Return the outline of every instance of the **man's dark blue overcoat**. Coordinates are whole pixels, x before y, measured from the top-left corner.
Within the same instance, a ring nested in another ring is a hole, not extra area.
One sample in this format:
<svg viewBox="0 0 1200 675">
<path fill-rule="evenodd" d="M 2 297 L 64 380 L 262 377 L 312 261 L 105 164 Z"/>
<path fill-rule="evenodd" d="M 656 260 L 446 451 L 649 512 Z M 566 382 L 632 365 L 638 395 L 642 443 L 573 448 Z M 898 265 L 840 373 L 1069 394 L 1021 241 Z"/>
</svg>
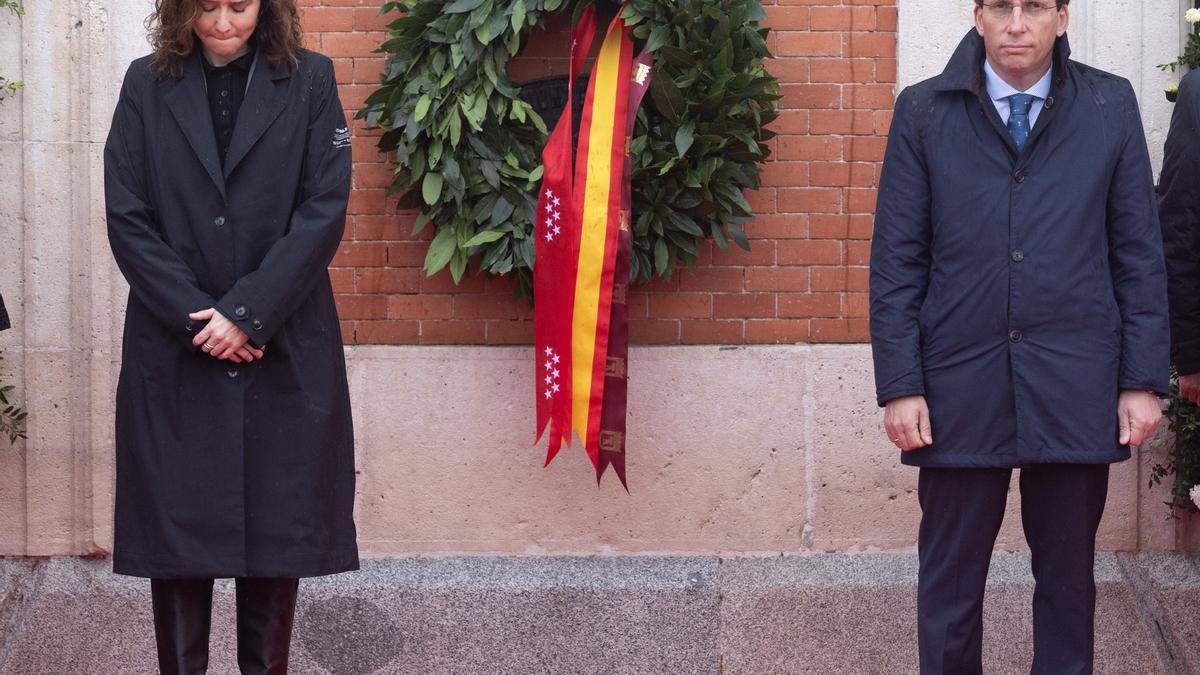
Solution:
<svg viewBox="0 0 1200 675">
<path fill-rule="evenodd" d="M 330 59 L 302 50 L 298 64 L 273 67 L 265 56 L 256 62 L 223 168 L 219 160 L 198 48 L 179 79 L 152 78 L 148 57 L 135 61 L 127 72 L 104 153 L 108 231 L 115 258 L 130 286 L 116 408 L 116 494 L 114 571 L 153 578 L 305 577 L 357 569 L 358 559 L 352 511 L 355 485 L 351 412 L 339 325 L 327 268 L 343 235 L 350 183 L 351 153 Z M 214 306 L 267 351 L 263 359 L 243 365 L 217 360 L 191 345 L 198 327 L 187 314 Z"/>
<path fill-rule="evenodd" d="M 1051 92 L 1023 150 L 1019 153 L 987 94 L 983 72 L 984 42 L 974 29 L 962 41 L 942 74 L 905 89 L 897 99 L 879 192 L 871 261 L 871 333 L 879 404 L 907 395 L 925 395 L 930 409 L 933 445 L 902 455 L 906 464 L 934 467 L 1014 467 L 1038 463 L 1109 463 L 1129 458 L 1129 448 L 1119 445 L 1117 403 L 1120 389 L 1167 391 L 1169 375 L 1166 285 L 1151 168 L 1136 98 L 1129 81 L 1070 60 L 1067 37 L 1058 38 L 1054 53 Z"/>
</svg>

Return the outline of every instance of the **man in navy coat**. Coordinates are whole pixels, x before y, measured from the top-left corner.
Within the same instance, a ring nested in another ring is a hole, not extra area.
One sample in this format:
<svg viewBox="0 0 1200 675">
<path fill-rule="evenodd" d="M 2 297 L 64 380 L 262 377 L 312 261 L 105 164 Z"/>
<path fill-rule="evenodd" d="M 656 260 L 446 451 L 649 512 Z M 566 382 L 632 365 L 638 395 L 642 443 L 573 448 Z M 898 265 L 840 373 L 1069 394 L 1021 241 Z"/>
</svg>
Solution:
<svg viewBox="0 0 1200 675">
<path fill-rule="evenodd" d="M 1135 94 L 1126 80 L 1069 60 L 1067 0 L 976 0 L 975 22 L 941 75 L 907 88 L 898 97 L 881 179 L 871 260 L 871 330 L 878 398 L 889 439 L 902 450 L 903 463 L 920 467 L 918 630 L 922 673 L 977 673 L 982 671 L 982 600 L 992 548 L 1003 518 L 1012 469 L 1019 468 L 1023 523 L 1035 573 L 1033 673 L 1091 673 L 1095 587 L 1092 571 L 1096 537 L 1106 498 L 1110 463 L 1126 460 L 1161 419 L 1157 395 L 1168 387 L 1168 331 L 1165 277 L 1151 168 Z"/>
</svg>

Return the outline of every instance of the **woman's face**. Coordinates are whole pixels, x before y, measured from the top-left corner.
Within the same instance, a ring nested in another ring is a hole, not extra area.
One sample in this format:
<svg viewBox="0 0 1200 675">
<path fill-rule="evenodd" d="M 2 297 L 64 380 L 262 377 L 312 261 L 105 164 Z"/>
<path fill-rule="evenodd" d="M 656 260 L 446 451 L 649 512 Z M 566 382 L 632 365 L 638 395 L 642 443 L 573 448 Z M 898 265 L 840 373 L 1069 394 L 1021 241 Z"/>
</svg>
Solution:
<svg viewBox="0 0 1200 675">
<path fill-rule="evenodd" d="M 257 25 L 262 0 L 200 0 L 200 13 L 194 24 L 194 31 L 201 41 L 205 52 L 212 64 L 218 66 L 225 65 L 249 51 L 248 41 Z"/>
</svg>

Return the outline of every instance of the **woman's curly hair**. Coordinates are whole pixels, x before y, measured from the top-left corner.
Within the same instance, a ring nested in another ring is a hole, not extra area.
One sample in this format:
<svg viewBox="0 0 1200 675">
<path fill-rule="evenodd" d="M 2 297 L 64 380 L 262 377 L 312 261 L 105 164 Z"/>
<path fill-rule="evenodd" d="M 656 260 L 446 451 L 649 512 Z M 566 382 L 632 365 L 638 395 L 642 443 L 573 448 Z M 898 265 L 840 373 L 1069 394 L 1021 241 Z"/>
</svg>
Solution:
<svg viewBox="0 0 1200 675">
<path fill-rule="evenodd" d="M 155 78 L 169 77 L 177 79 L 182 77 L 186 60 L 190 57 L 197 41 L 193 26 L 201 11 L 201 0 L 155 0 L 155 11 L 145 20 L 153 51 L 150 70 Z M 295 0 L 261 0 L 258 23 L 251 40 L 276 69 L 298 62 L 297 53 L 303 43 L 300 16 Z"/>
</svg>

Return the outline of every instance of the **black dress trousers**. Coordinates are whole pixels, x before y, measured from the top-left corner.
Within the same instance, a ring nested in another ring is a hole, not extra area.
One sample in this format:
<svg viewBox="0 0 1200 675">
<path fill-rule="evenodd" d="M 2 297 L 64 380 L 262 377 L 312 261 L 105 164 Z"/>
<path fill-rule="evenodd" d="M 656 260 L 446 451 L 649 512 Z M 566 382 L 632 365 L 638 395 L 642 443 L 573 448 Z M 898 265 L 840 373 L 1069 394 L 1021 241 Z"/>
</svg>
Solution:
<svg viewBox="0 0 1200 675">
<path fill-rule="evenodd" d="M 982 673 L 982 611 L 985 586 L 994 543 L 1004 516 L 1011 469 L 989 468 L 921 468 L 919 479 L 919 500 L 922 511 L 919 540 L 918 626 L 921 673 L 927 675 Z M 1031 551 L 1035 588 L 1033 604 L 1034 654 L 1032 673 L 1062 675 L 1092 673 L 1094 646 L 1094 613 L 1096 592 L 1093 573 L 1095 538 L 1107 496 L 1109 464 L 1042 464 L 1021 468 L 1020 481 L 1024 532 Z"/>
</svg>

